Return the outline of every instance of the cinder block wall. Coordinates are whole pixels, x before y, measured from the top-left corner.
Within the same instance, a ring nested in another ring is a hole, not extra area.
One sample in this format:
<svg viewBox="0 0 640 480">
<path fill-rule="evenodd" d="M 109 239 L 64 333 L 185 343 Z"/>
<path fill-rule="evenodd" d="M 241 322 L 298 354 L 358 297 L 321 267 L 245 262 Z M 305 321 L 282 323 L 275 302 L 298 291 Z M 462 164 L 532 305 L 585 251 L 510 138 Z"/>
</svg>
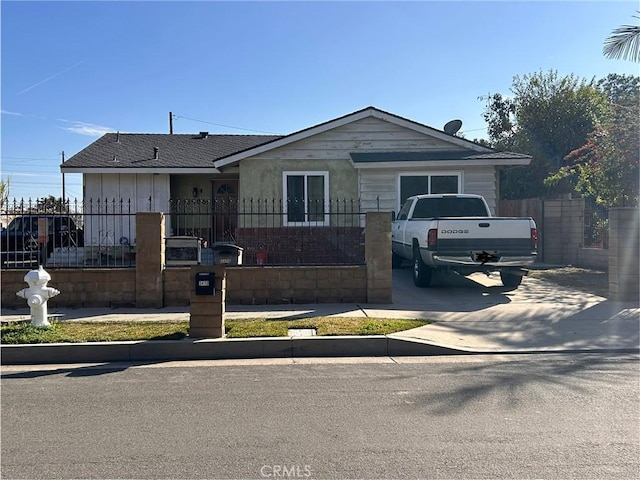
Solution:
<svg viewBox="0 0 640 480">
<path fill-rule="evenodd" d="M 254 267 L 226 267 L 226 304 L 244 304 L 329 303 L 367 303 L 367 279 L 365 266 L 297 266 L 293 267 L 283 266 L 258 266 Z M 189 293 L 195 280 L 190 277 L 190 268 L 174 268 L 165 269 L 165 290 L 164 297 L 166 306 L 189 306 Z"/>
<path fill-rule="evenodd" d="M 543 259 L 545 263 L 554 264 L 568 264 L 577 265 L 579 257 L 578 251 L 581 247 L 583 242 L 584 204 L 584 199 L 566 199 L 562 200 L 544 200 L 544 229 L 545 235 L 543 241 Z"/>
<path fill-rule="evenodd" d="M 366 266 L 332 266 L 270 267 L 254 267 L 232 268 L 227 269 L 227 304 L 271 304 L 294 303 L 356 303 L 367 302 L 367 285 Z"/>
<path fill-rule="evenodd" d="M 197 265 L 190 268 L 189 277 L 194 279 L 189 289 L 190 293 L 190 306 L 189 335 L 192 337 L 197 337 L 220 338 L 225 336 L 225 324 L 224 320 L 226 288 L 226 269 L 222 266 Z M 211 285 L 211 279 L 207 278 L 209 285 L 215 287 L 213 294 L 204 294 L 198 295 L 195 282 L 196 275 L 200 273 L 214 273 L 213 285 Z"/>
<path fill-rule="evenodd" d="M 282 266 L 230 267 L 226 269 L 226 301 L 230 304 L 337 303 L 391 303 L 392 293 L 390 229 L 390 214 L 386 212 L 367 213 L 365 256 L 366 265 L 304 266 Z M 52 307 L 107 307 L 130 306 L 142 307 L 189 306 L 191 289 L 195 280 L 190 277 L 189 268 L 163 267 L 164 243 L 164 216 L 159 213 L 138 213 L 136 269 L 46 269 L 52 277 L 51 286 L 63 292 L 49 302 Z M 8 308 L 24 308 L 27 304 L 14 293 L 27 286 L 23 279 L 28 270 L 8 270 L 2 272 L 2 306 Z"/>
<path fill-rule="evenodd" d="M 609 288 L 611 299 L 617 301 L 627 301 L 638 302 L 640 294 L 640 277 L 639 273 L 640 265 L 640 208 L 612 208 L 609 212 L 610 229 L 609 238 Z"/>
<path fill-rule="evenodd" d="M 575 265 L 586 268 L 590 268 L 602 271 L 608 271 L 608 261 L 609 251 L 606 249 L 579 247 L 577 251 L 577 259 Z"/>
<path fill-rule="evenodd" d="M 48 285 L 59 290 L 61 293 L 49 300 L 48 305 L 53 308 L 58 307 L 131 307 L 136 306 L 136 272 L 132 269 L 46 269 L 52 278 Z M 24 281 L 24 277 L 30 270 L 8 270 L 2 272 L 2 308 L 27 308 L 26 300 L 16 296 L 16 292 L 28 286 Z"/>
<path fill-rule="evenodd" d="M 544 201 L 544 215 L 543 219 L 545 232 L 556 232 L 556 235 L 550 234 L 543 237 L 543 259 L 545 263 L 554 264 L 562 264 L 562 243 L 561 239 L 562 219 L 562 206 L 561 201 Z"/>
<path fill-rule="evenodd" d="M 608 271 L 610 259 L 610 249 L 584 248 L 584 223 L 585 207 L 583 199 L 565 199 L 563 200 L 544 200 L 544 230 L 545 234 L 543 240 L 543 261 L 548 264 L 571 265 Z M 614 234 L 610 227 L 610 236 Z"/>
<path fill-rule="evenodd" d="M 189 275 L 190 267 L 169 267 L 164 270 L 163 293 L 164 302 L 165 306 L 185 306 L 189 305 L 190 295 L 190 290 L 195 279 L 190 279 Z"/>
<path fill-rule="evenodd" d="M 365 248 L 365 258 L 367 277 L 367 303 L 373 303 L 388 304 L 392 303 L 392 268 L 391 219 L 390 212 L 367 212 L 366 217 Z"/>
<path fill-rule="evenodd" d="M 165 249 L 165 221 L 164 214 L 156 212 L 138 212 L 136 216 L 136 229 L 137 233 L 136 246 L 136 307 L 158 308 L 163 306 L 163 277 Z"/>
</svg>

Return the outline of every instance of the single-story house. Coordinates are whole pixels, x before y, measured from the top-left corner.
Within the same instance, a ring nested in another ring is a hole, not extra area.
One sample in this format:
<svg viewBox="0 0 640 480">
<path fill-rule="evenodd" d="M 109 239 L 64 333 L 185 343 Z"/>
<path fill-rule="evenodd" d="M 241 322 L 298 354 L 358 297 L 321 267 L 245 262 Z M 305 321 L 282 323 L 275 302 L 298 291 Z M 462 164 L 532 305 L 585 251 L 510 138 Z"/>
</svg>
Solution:
<svg viewBox="0 0 640 480">
<path fill-rule="evenodd" d="M 283 201 L 282 226 L 323 225 L 325 217 L 307 209 L 313 200 L 325 206 L 330 199 L 357 199 L 361 213 L 373 210 L 397 211 L 408 196 L 418 193 L 471 193 L 483 195 L 494 212 L 499 198 L 498 181 L 500 168 L 529 164 L 531 156 L 509 152 L 499 152 L 455 135 L 373 107 L 367 108 L 285 135 L 190 134 L 141 134 L 107 133 L 60 165 L 62 173 L 82 173 L 85 205 L 89 199 L 130 199 L 136 211 L 166 211 L 172 199 L 233 199 L 274 199 Z M 209 232 L 199 232 L 211 241 L 226 240 L 230 225 L 238 227 L 238 220 L 207 219 Z M 168 234 L 180 235 L 172 226 L 167 225 Z"/>
</svg>

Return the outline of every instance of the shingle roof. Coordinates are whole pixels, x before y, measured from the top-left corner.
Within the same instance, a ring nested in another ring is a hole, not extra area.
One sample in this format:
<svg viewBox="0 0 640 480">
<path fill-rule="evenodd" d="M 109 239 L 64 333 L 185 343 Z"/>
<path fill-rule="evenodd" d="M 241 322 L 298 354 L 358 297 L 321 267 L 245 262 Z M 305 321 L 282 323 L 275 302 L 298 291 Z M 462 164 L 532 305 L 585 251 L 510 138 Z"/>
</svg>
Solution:
<svg viewBox="0 0 640 480">
<path fill-rule="evenodd" d="M 183 168 L 213 168 L 213 162 L 220 158 L 281 138 L 279 135 L 252 135 L 210 134 L 205 137 L 198 134 L 137 134 L 107 133 L 97 140 L 64 162 L 61 168 Z M 157 159 L 155 156 L 156 147 L 158 151 Z"/>
<path fill-rule="evenodd" d="M 346 120 L 367 114 L 380 116 L 388 121 L 397 121 L 433 135 L 449 138 L 459 147 L 454 151 L 434 153 L 426 152 L 395 152 L 351 153 L 351 159 L 358 164 L 392 161 L 494 160 L 498 163 L 512 161 L 519 163 L 530 160 L 531 156 L 510 152 L 498 152 L 465 139 L 450 136 L 443 132 L 371 106 L 353 113 L 286 135 L 253 135 L 209 134 L 205 136 L 198 134 L 154 134 L 110 133 L 106 134 L 64 162 L 60 169 L 85 169 L 98 168 L 129 169 L 216 168 L 216 161 L 220 168 L 258 152 L 284 145 Z"/>
</svg>

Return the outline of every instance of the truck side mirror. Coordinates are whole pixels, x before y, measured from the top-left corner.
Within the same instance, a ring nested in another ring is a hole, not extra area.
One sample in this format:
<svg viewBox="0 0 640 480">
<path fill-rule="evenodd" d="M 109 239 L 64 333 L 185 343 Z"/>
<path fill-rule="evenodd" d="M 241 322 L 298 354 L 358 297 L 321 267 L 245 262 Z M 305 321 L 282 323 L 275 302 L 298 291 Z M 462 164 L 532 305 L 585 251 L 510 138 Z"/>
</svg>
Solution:
<svg viewBox="0 0 640 480">
<path fill-rule="evenodd" d="M 392 222 L 396 220 L 396 213 L 395 211 L 391 211 L 391 220 Z"/>
</svg>

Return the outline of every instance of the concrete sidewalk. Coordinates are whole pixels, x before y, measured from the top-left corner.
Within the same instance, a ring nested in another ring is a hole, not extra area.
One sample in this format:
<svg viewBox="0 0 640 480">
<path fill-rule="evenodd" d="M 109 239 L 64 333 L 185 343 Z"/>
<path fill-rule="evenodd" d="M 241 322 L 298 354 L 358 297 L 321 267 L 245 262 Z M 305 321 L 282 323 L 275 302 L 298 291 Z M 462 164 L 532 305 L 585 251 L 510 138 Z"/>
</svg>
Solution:
<svg viewBox="0 0 640 480">
<path fill-rule="evenodd" d="M 327 356 L 377 356 L 562 352 L 640 352 L 640 309 L 637 304 L 612 302 L 607 299 L 528 278 L 517 290 L 507 291 L 496 279 L 482 276 L 449 280 L 441 288 L 417 289 L 411 283 L 410 271 L 401 270 L 394 273 L 394 303 L 389 305 L 341 304 L 226 306 L 226 319 L 257 318 L 296 319 L 323 316 L 390 318 L 416 318 L 436 320 L 433 324 L 386 336 L 310 337 L 285 337 L 261 339 L 187 339 L 179 341 L 115 342 L 100 344 L 6 345 L 1 348 L 2 363 L 61 363 L 115 361 L 140 361 L 233 358 L 257 358 Z M 50 309 L 49 313 L 63 321 L 173 321 L 189 319 L 189 307 L 152 309 L 118 308 Z M 28 320 L 30 312 L 26 309 L 2 312 L 2 321 Z"/>
<path fill-rule="evenodd" d="M 30 364 L 130 361 L 200 360 L 209 359 L 350 356 L 390 356 L 557 352 L 609 352 L 632 353 L 639 351 L 639 309 L 631 305 L 604 302 L 568 318 L 556 319 L 497 319 L 485 311 L 482 319 L 469 312 L 465 319 L 438 321 L 429 325 L 385 336 L 305 337 L 289 337 L 250 339 L 188 339 L 175 341 L 119 342 L 73 344 L 5 345 L 0 349 L 3 364 Z M 419 311 L 379 305 L 315 305 L 232 307 L 225 318 L 231 319 L 260 317 L 290 319 L 324 316 L 395 318 L 437 318 L 441 312 Z M 60 318 L 66 321 L 165 321 L 188 320 L 188 309 L 114 309 L 78 309 L 74 310 L 59 310 Z M 2 321 L 28 319 L 27 311 L 3 315 Z"/>
</svg>

